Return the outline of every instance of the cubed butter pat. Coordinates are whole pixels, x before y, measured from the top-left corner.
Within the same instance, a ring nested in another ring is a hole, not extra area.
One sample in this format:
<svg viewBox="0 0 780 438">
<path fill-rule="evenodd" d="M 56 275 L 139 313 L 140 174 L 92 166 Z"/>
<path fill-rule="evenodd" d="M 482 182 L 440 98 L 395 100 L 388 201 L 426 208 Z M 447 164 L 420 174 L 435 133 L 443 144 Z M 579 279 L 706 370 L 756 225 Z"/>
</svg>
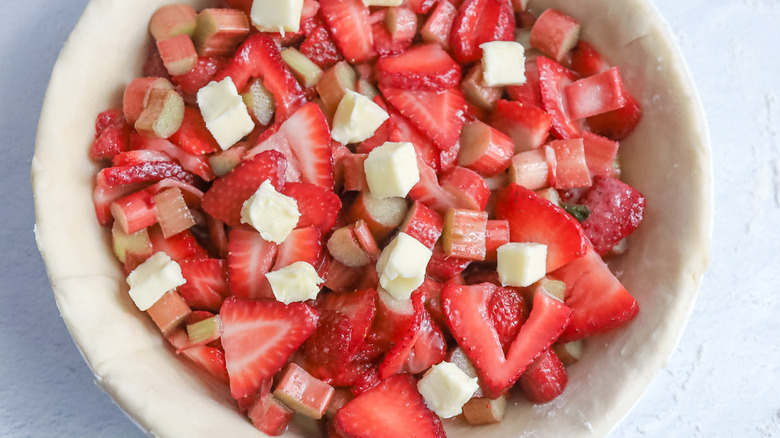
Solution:
<svg viewBox="0 0 780 438">
<path fill-rule="evenodd" d="M 339 103 L 333 119 L 333 127 L 331 133 L 333 139 L 343 144 L 362 142 L 372 136 L 375 131 L 390 117 L 382 108 L 366 96 L 351 90 L 347 90 Z"/>
<path fill-rule="evenodd" d="M 400 6 L 403 2 L 403 0 L 363 0 L 363 4 L 368 7 L 369 6 L 387 6 L 391 7 L 396 6 Z"/>
<path fill-rule="evenodd" d="M 197 92 L 197 102 L 207 128 L 222 149 L 227 149 L 251 132 L 254 127 L 254 123 L 242 98 L 239 94 L 231 78 L 228 77 L 219 82 L 212 81 Z"/>
<path fill-rule="evenodd" d="M 479 387 L 476 377 L 472 378 L 467 375 L 453 363 L 447 362 L 442 362 L 431 367 L 420 380 L 417 385 L 419 392 L 423 397 L 427 406 L 442 418 L 451 418 L 461 413 L 463 405 L 472 397 Z"/>
<path fill-rule="evenodd" d="M 412 143 L 404 142 L 399 143 L 387 142 L 369 152 L 364 164 L 364 169 L 370 193 L 376 198 L 401 197 L 406 197 L 409 192 L 420 179 L 416 152 Z"/>
<path fill-rule="evenodd" d="M 270 272 L 265 275 L 271 286 L 273 293 L 277 300 L 287 304 L 294 302 L 301 302 L 311 299 L 315 299 L 320 291 L 320 286 L 325 280 L 320 278 L 313 266 L 307 262 L 299 261 L 278 270 Z"/>
<path fill-rule="evenodd" d="M 279 244 L 284 241 L 296 226 L 301 215 L 295 199 L 277 192 L 269 180 L 265 180 L 251 197 L 244 202 L 241 212 L 241 222 L 250 225 L 258 231 L 263 239 Z"/>
<path fill-rule="evenodd" d="M 182 275 L 180 266 L 164 252 L 157 252 L 135 268 L 128 276 L 126 280 L 130 288 L 129 295 L 139 309 L 145 311 L 154 305 L 165 293 L 186 283 L 186 279 Z"/>
<path fill-rule="evenodd" d="M 297 32 L 300 27 L 301 16 L 303 7 L 303 0 L 253 0 L 250 15 L 252 23 L 258 30 L 266 32 L 279 32 L 283 34 L 286 32 Z"/>
<path fill-rule="evenodd" d="M 513 41 L 493 41 L 479 45 L 483 50 L 482 62 L 483 72 L 483 80 L 486 86 L 491 86 L 521 85 L 525 83 L 525 59 L 524 48 L 520 43 Z"/>
<path fill-rule="evenodd" d="M 497 270 L 499 278 L 503 286 L 526 287 L 543 278 L 546 273 L 547 246 L 543 244 L 526 242 L 519 243 L 515 242 L 511 242 L 501 246 L 497 250 Z"/>
<path fill-rule="evenodd" d="M 381 287 L 394 298 L 400 300 L 409 298 L 413 292 L 423 283 L 428 263 L 432 255 L 432 251 L 416 239 L 405 233 L 401 232 L 385 247 L 377 261 L 377 270 Z"/>
</svg>

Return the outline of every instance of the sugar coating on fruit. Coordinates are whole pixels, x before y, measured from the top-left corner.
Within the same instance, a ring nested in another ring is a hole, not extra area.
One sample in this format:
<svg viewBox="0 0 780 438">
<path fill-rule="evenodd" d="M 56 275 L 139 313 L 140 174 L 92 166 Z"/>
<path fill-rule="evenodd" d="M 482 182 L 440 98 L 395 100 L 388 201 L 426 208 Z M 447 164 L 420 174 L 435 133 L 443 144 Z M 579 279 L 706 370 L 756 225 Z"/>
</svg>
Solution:
<svg viewBox="0 0 780 438">
<path fill-rule="evenodd" d="M 363 141 L 371 137 L 374 133 L 389 117 L 386 111 L 366 96 L 351 90 L 347 90 L 339 103 L 333 118 L 333 127 L 331 131 L 331 137 L 335 140 L 343 144 L 355 143 Z"/>
<path fill-rule="evenodd" d="M 145 311 L 154 305 L 165 293 L 186 283 L 186 279 L 182 275 L 180 265 L 174 261 L 165 252 L 157 252 L 135 268 L 127 277 L 126 281 L 130 288 L 129 295 L 140 310 Z"/>
<path fill-rule="evenodd" d="M 427 406 L 442 418 L 450 418 L 460 414 L 463 406 L 479 388 L 478 379 L 470 377 L 454 364 L 449 362 L 442 362 L 431 367 L 420 380 L 417 385 L 419 392 L 423 397 Z"/>
<path fill-rule="evenodd" d="M 372 150 L 364 162 L 364 169 L 370 193 L 376 198 L 401 197 L 406 197 L 409 192 L 420 180 L 416 151 L 412 143 L 406 142 L 387 142 Z"/>
<path fill-rule="evenodd" d="M 497 250 L 497 270 L 499 278 L 503 286 L 526 287 L 543 278 L 546 274 L 547 246 L 539 243 L 525 242 L 511 242 L 501 246 Z"/>
<path fill-rule="evenodd" d="M 519 85 L 526 83 L 525 72 L 525 51 L 523 45 L 514 41 L 492 41 L 480 45 L 483 51 L 482 61 L 483 73 L 483 80 L 486 86 L 496 86 Z"/>
<path fill-rule="evenodd" d="M 303 0 L 253 0 L 250 14 L 250 18 L 253 24 L 258 30 L 266 32 L 280 32 L 283 36 L 285 32 L 297 32 L 300 27 L 301 16 L 303 7 Z"/>
<path fill-rule="evenodd" d="M 284 241 L 296 226 L 301 215 L 298 209 L 297 201 L 293 198 L 282 194 L 275 190 L 270 181 L 266 179 L 251 197 L 244 202 L 241 212 L 241 223 L 249 224 L 258 231 L 263 239 L 279 244 Z"/>
<path fill-rule="evenodd" d="M 200 89 L 197 94 L 197 102 L 207 128 L 219 145 L 221 149 L 226 150 L 252 131 L 255 126 L 242 97 L 238 93 L 234 83 L 230 77 L 226 78 L 219 82 L 213 81 Z"/>
<path fill-rule="evenodd" d="M 302 261 L 298 261 L 276 271 L 270 272 L 265 275 L 271 286 L 274 295 L 278 301 L 288 304 L 295 302 L 301 302 L 312 299 L 315 299 L 321 290 L 320 285 L 325 281 L 318 274 L 314 267 L 310 264 Z"/>
<path fill-rule="evenodd" d="M 381 287 L 394 298 L 399 300 L 408 299 L 411 295 L 424 281 L 427 266 L 433 252 L 416 239 L 405 233 L 401 232 L 385 247 L 377 261 L 377 270 Z"/>
</svg>

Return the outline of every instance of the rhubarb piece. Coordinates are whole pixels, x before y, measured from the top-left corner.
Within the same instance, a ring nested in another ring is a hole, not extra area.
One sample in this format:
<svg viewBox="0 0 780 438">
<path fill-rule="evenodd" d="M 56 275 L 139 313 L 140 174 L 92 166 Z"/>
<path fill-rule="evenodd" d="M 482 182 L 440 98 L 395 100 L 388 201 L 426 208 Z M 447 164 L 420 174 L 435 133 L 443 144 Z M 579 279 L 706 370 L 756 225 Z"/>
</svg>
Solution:
<svg viewBox="0 0 780 438">
<path fill-rule="evenodd" d="M 488 220 L 486 227 L 486 242 L 485 240 L 486 250 L 485 261 L 493 262 L 497 261 L 497 249 L 510 241 L 509 223 L 505 220 Z"/>
<path fill-rule="evenodd" d="M 124 116 L 128 124 L 133 125 L 138 119 L 149 101 L 150 92 L 154 89 L 173 90 L 173 85 L 167 79 L 159 77 L 144 77 L 132 80 L 125 89 L 123 97 L 123 110 Z"/>
<path fill-rule="evenodd" d="M 589 187 L 592 183 L 585 156 L 583 140 L 580 137 L 575 139 L 559 140 L 552 141 L 549 145 L 553 150 L 555 154 L 556 168 L 556 178 L 553 187 L 560 190 L 568 189 L 578 187 Z"/>
<path fill-rule="evenodd" d="M 184 323 L 192 311 L 182 298 L 178 292 L 171 290 L 166 293 L 146 311 L 164 335 L 167 334 Z"/>
<path fill-rule="evenodd" d="M 573 18 L 562 13 L 554 9 L 547 9 L 538 16 L 531 31 L 531 45 L 539 49 L 548 56 L 559 62 L 563 59 L 566 54 L 575 46 L 579 38 L 580 26 L 579 22 Z"/>
<path fill-rule="evenodd" d="M 184 115 L 184 103 L 182 97 L 176 92 L 172 90 L 156 89 L 152 89 L 149 93 L 149 99 L 143 111 L 134 125 L 136 130 L 141 134 L 150 137 L 167 138 L 174 134 L 180 128 Z"/>
<path fill-rule="evenodd" d="M 325 107 L 330 113 L 334 113 L 348 89 L 354 91 L 357 79 L 354 69 L 346 62 L 342 61 L 335 64 L 323 73 L 316 86 L 318 93 Z"/>
<path fill-rule="evenodd" d="M 185 74 L 193 69 L 197 63 L 198 55 L 193 44 L 191 38 L 187 35 L 184 34 L 157 41 L 156 45 L 166 69 L 170 75 L 180 75 Z"/>
<path fill-rule="evenodd" d="M 145 228 L 132 234 L 128 234 L 124 232 L 120 223 L 115 221 L 112 227 L 112 238 L 114 253 L 122 264 L 126 264 L 131 260 L 143 261 L 153 254 L 153 249 L 148 232 Z M 131 271 L 136 266 L 129 266 Z"/>
<path fill-rule="evenodd" d="M 454 19 L 458 12 L 456 7 L 450 1 L 439 1 L 431 13 L 420 31 L 423 43 L 436 43 L 446 50 L 450 49 L 449 37 Z"/>
<path fill-rule="evenodd" d="M 184 4 L 172 4 L 163 6 L 156 10 L 152 16 L 149 23 L 149 30 L 155 40 L 159 41 L 179 35 L 184 35 L 191 36 L 195 31 L 197 20 L 197 13 L 190 5 Z"/>
<path fill-rule="evenodd" d="M 440 215 L 419 201 L 415 201 L 413 205 L 409 210 L 405 220 L 399 227 L 400 231 L 405 233 L 416 239 L 432 250 L 441 235 L 444 227 L 444 220 Z"/>
<path fill-rule="evenodd" d="M 377 242 L 382 242 L 390 235 L 395 228 L 399 226 L 405 217 L 407 208 L 406 199 L 394 197 L 381 199 L 375 197 L 367 192 L 361 192 L 349 210 L 348 216 L 351 221 L 363 220 L 366 224 L 373 234 Z"/>
<path fill-rule="evenodd" d="M 618 142 L 609 139 L 589 132 L 583 132 L 582 138 L 585 156 L 585 160 L 591 177 L 600 176 L 616 176 L 613 166 L 616 159 L 619 146 Z"/>
<path fill-rule="evenodd" d="M 247 150 L 246 144 L 239 143 L 226 150 L 217 152 L 209 156 L 209 163 L 211 166 L 213 171 L 217 177 L 223 177 L 241 163 Z"/>
<path fill-rule="evenodd" d="M 280 52 L 282 58 L 289 67 L 300 83 L 306 88 L 312 87 L 317 84 L 323 74 L 323 70 L 299 51 L 291 47 L 285 49 Z"/>
<path fill-rule="evenodd" d="M 417 16 L 413 10 L 408 7 L 397 5 L 393 5 L 393 7 L 388 8 L 384 23 L 391 36 L 393 41 L 412 41 L 417 31 Z"/>
<path fill-rule="evenodd" d="M 313 377 L 303 369 L 294 363 L 290 363 L 283 373 L 273 393 L 276 398 L 294 411 L 310 418 L 317 419 L 322 418 L 334 392 L 334 388 L 322 381 Z"/>
<path fill-rule="evenodd" d="M 110 210 L 115 222 L 121 226 L 122 231 L 126 234 L 133 234 L 146 228 L 158 222 L 157 209 L 153 198 L 151 194 L 144 190 L 140 190 L 111 203 Z"/>
<path fill-rule="evenodd" d="M 460 88 L 463 92 L 468 102 L 472 103 L 483 109 L 492 109 L 500 98 L 502 93 L 500 88 L 491 87 L 484 84 L 483 77 L 483 68 L 481 63 L 476 63 L 469 71 L 460 84 Z"/>
<path fill-rule="evenodd" d="M 563 281 L 558 280 L 548 277 L 544 277 L 531 286 L 531 294 L 527 295 L 530 299 L 536 293 L 545 292 L 558 299 L 564 301 L 565 297 L 566 285 Z"/>
<path fill-rule="evenodd" d="M 233 54 L 238 46 L 250 32 L 249 21 L 244 12 L 233 9 L 224 9 L 209 8 L 201 10 L 197 18 L 197 26 L 193 38 L 199 56 L 223 56 Z"/>
<path fill-rule="evenodd" d="M 564 365 L 569 365 L 575 363 L 581 358 L 583 346 L 581 340 L 575 341 L 564 343 L 557 343 L 552 346 L 553 350 Z"/>
<path fill-rule="evenodd" d="M 519 153 L 512 158 L 508 174 L 510 183 L 514 183 L 531 190 L 537 190 L 547 187 L 549 176 L 549 168 L 547 158 L 544 150 L 537 149 Z"/>
<path fill-rule="evenodd" d="M 622 108 L 588 118 L 587 122 L 590 129 L 593 133 L 604 136 L 615 141 L 619 141 L 624 139 L 635 129 L 636 125 L 640 122 L 642 114 L 641 105 L 638 100 L 626 92 L 624 96 L 626 103 Z"/>
<path fill-rule="evenodd" d="M 468 401 L 462 408 L 464 416 L 467 422 L 472 425 L 480 425 L 500 423 L 504 418 L 506 411 L 506 395 L 502 395 L 495 399 L 490 399 L 486 397 L 475 397 Z"/>
<path fill-rule="evenodd" d="M 609 112 L 623 107 L 626 103 L 625 97 L 626 93 L 623 87 L 620 71 L 617 67 L 612 67 L 607 71 L 575 81 L 564 88 L 569 114 L 573 120 L 585 118 Z"/>
<path fill-rule="evenodd" d="M 337 167 L 340 167 L 343 178 L 343 191 L 368 191 L 368 184 L 365 173 L 364 164 L 368 154 L 351 154 L 341 157 L 337 162 Z"/>
<path fill-rule="evenodd" d="M 255 427 L 262 432 L 270 436 L 279 436 L 286 430 L 294 415 L 294 411 L 288 408 L 269 392 L 272 379 L 268 379 L 268 389 L 260 391 L 255 400 L 249 407 L 247 411 L 247 416 Z"/>
<path fill-rule="evenodd" d="M 486 251 L 485 240 L 485 236 L 488 217 L 487 212 L 461 209 L 449 209 L 444 218 L 444 226 L 442 234 L 443 247 L 446 254 L 455 257 L 473 260 L 484 260 Z"/>
<path fill-rule="evenodd" d="M 273 118 L 275 109 L 275 103 L 274 98 L 270 91 L 263 85 L 263 79 L 257 78 L 250 81 L 247 91 L 241 94 L 251 116 L 260 124 L 265 126 L 269 124 Z"/>
<path fill-rule="evenodd" d="M 196 224 L 195 220 L 183 197 L 181 190 L 177 187 L 172 187 L 159 193 L 154 196 L 154 204 L 156 208 L 157 217 L 164 237 L 168 238 L 189 228 Z"/>
<path fill-rule="evenodd" d="M 510 164 L 515 147 L 511 139 L 501 132 L 479 120 L 475 120 L 464 124 L 460 140 L 461 147 L 458 156 L 458 165 L 471 169 L 486 177 L 494 176 L 504 171 Z"/>
<path fill-rule="evenodd" d="M 221 336 L 222 328 L 221 320 L 218 314 L 216 315 L 194 323 L 187 324 L 186 328 L 189 339 L 191 345 L 204 345 L 217 339 Z"/>
<path fill-rule="evenodd" d="M 459 166 L 455 166 L 449 171 L 442 175 L 439 181 L 442 188 L 453 195 L 456 207 L 481 211 L 485 209 L 490 195 L 490 191 L 484 178 L 472 170 Z"/>
</svg>

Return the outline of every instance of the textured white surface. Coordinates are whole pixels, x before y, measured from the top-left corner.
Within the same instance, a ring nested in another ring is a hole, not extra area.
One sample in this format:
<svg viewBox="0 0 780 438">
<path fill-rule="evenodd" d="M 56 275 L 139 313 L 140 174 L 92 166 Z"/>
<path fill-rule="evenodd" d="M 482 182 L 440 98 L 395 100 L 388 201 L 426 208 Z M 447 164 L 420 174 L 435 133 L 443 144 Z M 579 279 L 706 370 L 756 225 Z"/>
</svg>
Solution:
<svg viewBox="0 0 780 438">
<path fill-rule="evenodd" d="M 774 0 L 703 1 L 656 0 L 657 5 L 670 24 L 688 62 L 706 110 L 712 133 L 715 186 L 715 227 L 712 262 L 690 322 L 667 368 L 659 373 L 643 399 L 613 435 L 617 437 L 714 436 L 765 437 L 780 436 L 780 358 L 777 286 L 780 282 L 778 263 L 780 211 L 780 110 L 778 76 L 780 69 L 779 22 L 780 3 Z M 0 19 L 1 95 L 0 131 L 3 136 L 3 207 L 0 211 L 1 239 L 5 250 L 0 258 L 0 296 L 2 300 L 0 355 L 0 436 L 16 437 L 37 436 L 139 437 L 143 435 L 98 388 L 60 320 L 32 234 L 33 212 L 29 175 L 36 124 L 50 70 L 63 43 L 88 0 L 28 0 L 7 5 Z"/>
</svg>

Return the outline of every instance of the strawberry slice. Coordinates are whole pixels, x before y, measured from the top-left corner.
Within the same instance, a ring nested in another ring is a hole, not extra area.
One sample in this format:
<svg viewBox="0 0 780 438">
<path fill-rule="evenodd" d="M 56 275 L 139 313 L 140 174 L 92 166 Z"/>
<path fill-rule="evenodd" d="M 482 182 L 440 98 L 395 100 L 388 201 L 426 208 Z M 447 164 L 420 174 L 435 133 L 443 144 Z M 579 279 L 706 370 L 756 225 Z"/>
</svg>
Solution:
<svg viewBox="0 0 780 438">
<path fill-rule="evenodd" d="M 586 220 L 581 223 L 586 235 L 599 255 L 604 255 L 622 239 L 629 235 L 638 227 L 642 220 L 646 203 L 645 197 L 638 191 L 629 185 L 617 179 L 609 177 L 595 177 L 592 186 L 579 202 L 588 207 L 590 213 Z"/>
<path fill-rule="evenodd" d="M 390 117 L 386 122 L 387 126 L 387 141 L 396 142 L 411 142 L 414 146 L 416 152 L 419 159 L 423 161 L 431 167 L 438 173 L 442 168 L 439 157 L 442 152 L 432 141 L 408 120 L 393 108 L 388 108 L 387 111 Z M 360 152 L 369 152 L 371 151 L 361 148 Z M 377 144 L 378 147 L 384 142 Z"/>
<path fill-rule="evenodd" d="M 582 136 L 582 121 L 573 121 L 568 113 L 568 107 L 565 96 L 564 89 L 576 80 L 576 74 L 553 60 L 540 55 L 537 59 L 537 65 L 539 72 L 539 80 L 543 109 L 552 115 L 552 133 L 559 139 L 577 138 Z"/>
<path fill-rule="evenodd" d="M 506 353 L 519 332 L 520 329 L 527 316 L 526 304 L 524 298 L 515 290 L 503 287 L 499 287 L 493 294 L 489 300 L 488 309 L 491 322 L 495 328 L 504 352 Z"/>
<path fill-rule="evenodd" d="M 434 246 L 432 256 L 426 269 L 426 275 L 434 278 L 440 281 L 447 281 L 464 271 L 473 260 L 446 255 L 444 250 L 441 241 Z"/>
<path fill-rule="evenodd" d="M 130 138 L 131 148 L 136 149 L 130 152 L 138 152 L 142 150 L 155 151 L 160 152 L 172 158 L 181 165 L 185 171 L 190 172 L 206 181 L 213 181 L 216 177 L 209 161 L 205 156 L 190 153 L 166 139 L 146 137 L 136 133 L 131 133 Z"/>
<path fill-rule="evenodd" d="M 363 289 L 351 292 L 321 294 L 318 298 L 318 308 L 333 310 L 340 312 L 349 319 L 352 329 L 352 339 L 350 345 L 350 354 L 354 355 L 363 343 L 375 317 L 376 309 L 377 291 L 374 289 Z"/>
<path fill-rule="evenodd" d="M 397 375 L 384 380 L 374 387 L 358 396 L 339 410 L 334 419 L 338 431 L 352 437 L 370 437 L 374 438 L 393 437 L 446 437 L 440 418 L 428 408 L 417 390 L 413 377 L 406 375 Z"/>
<path fill-rule="evenodd" d="M 385 379 L 389 377 L 405 371 L 404 366 L 409 358 L 420 334 L 420 330 L 425 311 L 423 298 L 423 294 L 412 294 L 412 302 L 414 310 L 414 315 L 403 336 L 397 341 L 386 355 L 379 368 L 380 374 L 380 378 Z"/>
<path fill-rule="evenodd" d="M 592 132 L 609 138 L 616 141 L 625 139 L 634 129 L 641 119 L 642 114 L 641 103 L 626 91 L 623 97 L 626 103 L 623 107 L 606 113 L 590 117 L 587 120 L 588 125 Z"/>
<path fill-rule="evenodd" d="M 339 311 L 320 308 L 319 317 L 315 331 L 305 342 L 302 348 L 304 367 L 311 375 L 330 384 L 348 364 L 351 358 L 350 349 L 352 341 L 353 328 L 348 317 Z"/>
<path fill-rule="evenodd" d="M 464 121 L 463 116 L 465 105 L 465 99 L 461 91 L 454 87 L 443 92 L 425 91 L 413 91 L 387 87 L 380 84 L 380 90 L 390 104 L 423 133 L 428 136 L 440 150 L 449 150 L 458 141 Z"/>
<path fill-rule="evenodd" d="M 208 254 L 200 245 L 190 231 L 186 230 L 175 235 L 165 238 L 161 230 L 158 226 L 148 227 L 149 236 L 153 249 L 153 253 L 164 252 L 173 260 L 179 263 L 189 259 L 199 259 L 208 258 Z"/>
<path fill-rule="evenodd" d="M 409 195 L 412 200 L 422 203 L 436 212 L 443 215 L 449 208 L 453 208 L 457 206 L 457 201 L 454 195 L 450 192 L 442 188 L 437 177 L 436 171 L 431 167 L 418 158 L 418 168 L 420 176 L 420 181 L 410 190 Z"/>
<path fill-rule="evenodd" d="M 264 151 L 275 150 L 284 154 L 289 165 L 286 176 L 287 181 L 301 181 L 307 183 L 315 184 L 332 191 L 334 187 L 333 166 L 333 151 L 330 135 L 330 130 L 327 120 L 319 106 L 314 103 L 307 103 L 286 120 L 274 131 L 256 146 L 247 152 L 246 159 Z"/>
<path fill-rule="evenodd" d="M 278 248 L 275 243 L 264 240 L 257 231 L 238 228 L 232 228 L 229 234 L 227 246 L 228 250 L 227 261 L 228 283 L 231 296 L 242 298 L 272 298 L 270 287 L 266 287 L 265 275 L 272 267 Z"/>
<path fill-rule="evenodd" d="M 224 260 L 207 258 L 201 259 L 186 260 L 180 263 L 182 275 L 187 281 L 178 289 L 182 297 L 190 308 L 197 310 L 206 310 L 215 312 L 219 310 L 225 298 L 228 294 L 228 287 Z"/>
<path fill-rule="evenodd" d="M 158 182 L 164 179 L 171 178 L 191 185 L 196 182 L 195 176 L 191 173 L 185 170 L 177 163 L 170 161 L 151 161 L 141 163 L 122 166 L 115 166 L 102 169 L 99 173 L 104 180 L 104 183 L 109 186 L 116 186 L 137 183 L 153 183 Z"/>
<path fill-rule="evenodd" d="M 563 363 L 551 349 L 548 349 L 528 367 L 519 380 L 519 382 L 526 396 L 531 402 L 540 404 L 550 402 L 563 392 L 568 382 L 568 376 Z"/>
<path fill-rule="evenodd" d="M 226 368 L 225 352 L 218 348 L 205 345 L 201 345 L 189 346 L 190 340 L 185 329 L 181 328 L 173 331 L 165 337 L 177 350 L 177 354 L 181 354 L 188 359 L 221 382 L 228 383 L 229 378 Z"/>
<path fill-rule="evenodd" d="M 363 4 L 362 0 L 320 0 L 321 12 L 327 24 L 336 43 L 344 56 L 349 62 L 354 64 L 366 61 L 375 56 L 372 28 L 369 19 L 370 13 L 368 7 Z"/>
<path fill-rule="evenodd" d="M 510 41 L 514 39 L 515 25 L 514 13 L 510 2 L 505 0 L 466 0 L 461 4 L 453 21 L 449 42 L 454 58 L 462 64 L 478 60 L 482 55 L 482 50 L 479 46 L 485 42 L 496 41 Z"/>
<path fill-rule="evenodd" d="M 239 48 L 231 61 L 214 77 L 214 81 L 220 81 L 226 77 L 230 76 L 238 90 L 243 90 L 251 77 L 258 77 L 263 79 L 263 84 L 271 93 L 274 97 L 277 120 L 284 120 L 305 103 L 305 96 L 302 88 L 283 60 L 275 42 L 269 35 L 259 33 L 249 36 Z"/>
<path fill-rule="evenodd" d="M 408 3 L 414 12 L 418 14 L 426 14 L 436 2 L 436 0 L 409 0 Z"/>
<path fill-rule="evenodd" d="M 399 55 L 384 57 L 379 60 L 376 65 L 378 83 L 387 87 L 411 90 L 442 91 L 457 86 L 461 77 L 461 68 L 439 44 L 428 44 L 416 46 Z"/>
<path fill-rule="evenodd" d="M 511 242 L 533 242 L 547 245 L 547 272 L 550 272 L 584 255 L 587 248 L 587 240 L 578 222 L 561 208 L 547 200 L 538 196 L 535 192 L 513 183 L 498 192 L 495 210 L 497 219 L 504 219 L 509 221 Z"/>
<path fill-rule="evenodd" d="M 190 106 L 185 106 L 183 120 L 180 129 L 170 137 L 171 141 L 190 154 L 200 155 L 215 152 L 219 150 L 219 146 L 206 126 L 199 110 Z"/>
<path fill-rule="evenodd" d="M 600 73 L 609 69 L 609 65 L 604 61 L 601 55 L 593 45 L 582 40 L 579 40 L 571 52 L 571 58 L 570 62 L 572 70 L 576 72 L 582 77 L 588 77 Z"/>
<path fill-rule="evenodd" d="M 306 36 L 299 49 L 301 53 L 324 70 L 343 59 L 343 58 L 322 17 L 319 14 L 301 24 Z"/>
<path fill-rule="evenodd" d="M 333 192 L 316 185 L 305 183 L 292 182 L 285 184 L 282 194 L 293 198 L 297 201 L 298 209 L 301 215 L 298 221 L 297 228 L 305 228 L 310 226 L 314 226 L 318 228 L 325 234 L 332 229 L 336 222 L 338 214 L 342 206 L 340 198 Z"/>
<path fill-rule="evenodd" d="M 488 307 L 492 297 L 498 287 L 490 283 L 467 286 L 448 283 L 442 293 L 442 301 L 448 325 L 453 335 L 477 370 L 483 390 L 488 398 L 495 399 L 511 387 L 530 364 L 559 337 L 568 323 L 572 310 L 559 301 L 546 293 L 537 293 L 534 298 L 531 314 L 509 347 L 505 356 L 496 328 L 492 323 Z"/>
<path fill-rule="evenodd" d="M 318 266 L 322 251 L 322 233 L 317 227 L 311 226 L 306 228 L 301 228 L 293 230 L 283 242 L 279 245 L 275 264 L 272 270 L 277 270 L 299 261 L 304 261 L 314 266 Z"/>
<path fill-rule="evenodd" d="M 240 225 L 241 211 L 244 202 L 253 195 L 264 181 L 269 180 L 278 192 L 284 186 L 284 177 L 288 162 L 282 153 L 275 151 L 266 151 L 244 161 L 223 177 L 216 180 L 204 195 L 202 202 L 203 208 L 207 213 L 233 227 Z"/>
<path fill-rule="evenodd" d="M 614 275 L 596 252 L 589 246 L 587 253 L 582 257 L 555 271 L 551 276 L 566 283 L 565 302 L 572 310 L 571 320 L 559 340 L 563 343 L 578 340 L 596 334 L 608 331 L 623 325 L 635 317 L 639 309 L 636 301 Z"/>
<path fill-rule="evenodd" d="M 96 120 L 96 136 L 90 149 L 90 157 L 93 161 L 98 162 L 102 160 L 111 160 L 116 155 L 129 149 L 129 136 L 131 128 L 126 122 L 122 109 L 106 110 L 99 114 Z"/>
<path fill-rule="evenodd" d="M 226 62 L 223 58 L 209 57 L 199 57 L 197 62 L 194 68 L 185 74 L 171 77 L 171 81 L 179 87 L 184 95 L 185 101 L 189 103 L 194 103 L 197 92 L 214 78 L 216 74 L 224 68 Z"/>
<path fill-rule="evenodd" d="M 223 327 L 222 338 L 232 397 L 238 399 L 256 392 L 265 379 L 273 377 L 276 372 L 280 370 L 290 356 L 316 329 L 318 317 L 315 311 L 304 303 L 285 304 L 271 299 L 245 300 L 229 297 L 223 304 L 220 311 Z"/>
<path fill-rule="evenodd" d="M 432 249 L 441 236 L 444 226 L 443 217 L 431 209 L 421 202 L 415 201 L 413 205 L 409 210 L 406 218 L 400 227 L 400 231 L 405 233 L 416 239 L 427 247 Z"/>
</svg>

